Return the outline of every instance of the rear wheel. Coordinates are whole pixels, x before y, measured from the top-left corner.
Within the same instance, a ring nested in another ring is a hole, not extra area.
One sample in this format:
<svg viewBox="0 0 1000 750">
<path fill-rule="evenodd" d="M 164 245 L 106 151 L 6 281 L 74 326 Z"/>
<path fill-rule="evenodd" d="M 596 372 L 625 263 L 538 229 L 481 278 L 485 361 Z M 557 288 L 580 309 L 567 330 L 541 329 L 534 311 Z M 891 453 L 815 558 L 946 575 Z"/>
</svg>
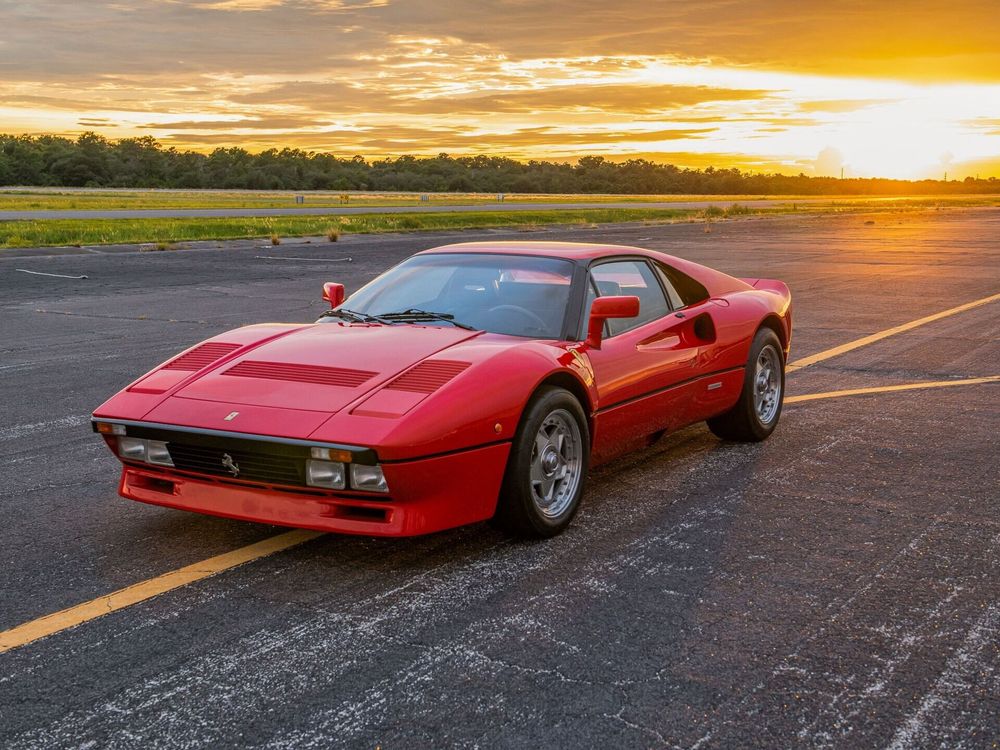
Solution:
<svg viewBox="0 0 1000 750">
<path fill-rule="evenodd" d="M 774 331 L 768 328 L 762 328 L 756 334 L 752 343 L 745 373 L 743 388 L 739 401 L 731 410 L 707 421 L 710 430 L 719 437 L 728 440 L 747 442 L 763 441 L 772 433 L 777 424 L 782 410 L 785 380 L 784 359 L 780 342 Z"/>
<path fill-rule="evenodd" d="M 526 409 L 514 438 L 494 522 L 508 533 L 524 537 L 551 537 L 563 531 L 569 524 L 578 509 L 583 492 L 589 461 L 589 433 L 583 409 L 572 394 L 562 388 L 546 387 L 537 392 Z"/>
</svg>

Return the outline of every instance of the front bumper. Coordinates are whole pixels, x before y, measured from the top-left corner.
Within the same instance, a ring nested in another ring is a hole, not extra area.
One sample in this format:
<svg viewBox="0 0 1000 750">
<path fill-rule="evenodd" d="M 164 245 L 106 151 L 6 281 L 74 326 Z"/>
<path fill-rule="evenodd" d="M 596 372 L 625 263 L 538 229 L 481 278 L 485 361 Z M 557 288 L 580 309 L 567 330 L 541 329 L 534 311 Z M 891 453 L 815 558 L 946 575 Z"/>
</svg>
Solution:
<svg viewBox="0 0 1000 750">
<path fill-rule="evenodd" d="M 386 496 L 363 493 L 316 490 L 312 488 L 284 486 L 265 486 L 126 462 L 121 475 L 119 492 L 123 497 L 156 505 L 243 520 L 324 531 L 377 536 L 409 536 L 429 533 L 489 519 L 494 513 L 511 443 L 504 442 L 440 456 L 382 465 L 390 490 Z"/>
</svg>

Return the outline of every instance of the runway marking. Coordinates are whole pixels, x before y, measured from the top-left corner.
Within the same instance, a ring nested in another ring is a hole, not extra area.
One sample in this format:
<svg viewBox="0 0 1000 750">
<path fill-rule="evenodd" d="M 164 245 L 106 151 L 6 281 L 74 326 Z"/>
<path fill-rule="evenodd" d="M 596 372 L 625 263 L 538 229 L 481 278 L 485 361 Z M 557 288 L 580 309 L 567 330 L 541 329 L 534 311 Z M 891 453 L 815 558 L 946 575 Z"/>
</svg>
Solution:
<svg viewBox="0 0 1000 750">
<path fill-rule="evenodd" d="M 1000 376 L 987 376 L 983 377 L 958 380 L 932 381 L 895 385 L 860 388 L 791 396 L 785 398 L 784 403 L 789 404 L 815 400 L 845 397 L 859 395 L 925 389 L 1000 382 Z"/>
<path fill-rule="evenodd" d="M 330 259 L 326 258 L 310 258 L 283 256 L 253 256 L 257 259 L 303 261 L 310 262 L 352 262 L 354 258 L 350 257 Z"/>
<path fill-rule="evenodd" d="M 825 360 L 895 335 L 995 301 L 1000 300 L 1000 292 L 987 297 L 887 329 L 797 360 L 789 364 L 786 368 L 786 372 L 790 373 L 804 368 Z"/>
<path fill-rule="evenodd" d="M 175 570 L 63 610 L 27 622 L 0 633 L 0 654 L 71 628 L 115 611 L 120 610 L 233 568 L 268 556 L 323 536 L 324 532 L 305 530 L 293 530 Z M 786 397 L 785 404 L 866 394 L 1000 382 L 1000 375 L 968 379 L 926 382 L 825 392 Z"/>
<path fill-rule="evenodd" d="M 15 269 L 16 271 L 36 275 L 61 278 L 74 279 L 80 280 L 90 278 L 86 275 L 69 275 L 36 271 L 24 269 Z"/>
<path fill-rule="evenodd" d="M 163 574 L 80 604 L 25 623 L 0 633 L 0 653 L 8 651 L 154 597 L 252 561 L 268 556 L 322 536 L 323 532 L 304 530 L 293 530 Z"/>
</svg>

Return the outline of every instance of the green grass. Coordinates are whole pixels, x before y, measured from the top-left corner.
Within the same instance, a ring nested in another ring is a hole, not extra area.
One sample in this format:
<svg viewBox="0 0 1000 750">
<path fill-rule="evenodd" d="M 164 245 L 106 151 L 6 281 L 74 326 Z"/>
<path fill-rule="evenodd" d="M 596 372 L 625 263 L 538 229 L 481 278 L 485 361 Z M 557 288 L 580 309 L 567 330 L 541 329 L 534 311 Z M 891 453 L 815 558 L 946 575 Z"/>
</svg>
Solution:
<svg viewBox="0 0 1000 750">
<path fill-rule="evenodd" d="M 314 191 L 238 191 L 216 190 L 192 191 L 56 189 L 19 188 L 0 191 L 0 210 L 80 210 L 226 208 L 299 208 L 335 207 L 343 205 L 368 207 L 473 204 L 497 204 L 495 193 L 439 193 Z M 507 194 L 506 201 L 522 203 L 589 203 L 712 200 L 753 200 L 762 196 L 605 195 Z M 300 205 L 295 202 L 295 195 L 304 195 L 305 202 Z M 421 201 L 421 195 L 428 195 L 428 201 Z M 348 196 L 345 204 L 342 195 Z"/>
<path fill-rule="evenodd" d="M 553 224 L 606 223 L 645 220 L 663 221 L 698 217 L 696 211 L 637 209 L 599 209 L 595 210 L 566 210 L 466 213 L 372 214 L 342 216 L 310 216 L 247 218 L 51 220 L 0 222 L 0 247 L 34 247 L 80 245 L 147 243 L 170 243 L 182 241 L 301 236 L 329 236 L 332 230 L 339 230 L 340 235 L 351 233 L 373 233 L 501 227 L 528 227 L 532 225 Z"/>
<path fill-rule="evenodd" d="M 420 201 L 421 193 L 403 192 L 285 191 L 185 190 L 126 190 L 46 188 L 16 188 L 0 190 L 0 210 L 88 210 L 151 209 L 336 207 L 344 204 L 341 196 L 349 195 L 347 205 L 367 207 L 472 204 L 496 204 L 496 193 L 426 193 L 428 201 Z M 632 202 L 640 205 L 646 202 L 718 201 L 747 201 L 768 198 L 786 201 L 827 201 L 824 196 L 698 195 L 656 195 L 508 194 L 506 201 L 522 203 L 583 203 Z M 995 196 L 951 196 L 916 198 L 869 198 L 862 196 L 829 196 L 829 200 L 843 205 L 855 202 L 876 203 L 891 203 L 895 205 L 977 205 L 992 198 L 995 204 Z M 295 195 L 305 196 L 305 204 L 295 204 Z"/>
<path fill-rule="evenodd" d="M 155 243 L 158 248 L 170 248 L 173 243 L 185 241 L 262 238 L 301 237 L 339 237 L 345 234 L 474 229 L 508 227 L 527 231 L 543 225 L 562 224 L 589 226 L 612 223 L 641 221 L 651 223 L 703 221 L 708 222 L 756 215 L 842 213 L 889 213 L 939 206 L 933 201 L 918 199 L 905 203 L 874 201 L 797 205 L 792 201 L 779 206 L 757 209 L 738 204 L 725 208 L 714 206 L 698 210 L 637 208 L 579 209 L 545 209 L 511 212 L 497 211 L 469 213 L 453 212 L 398 214 L 364 214 L 344 216 L 302 216 L 247 218 L 84 219 L 23 221 L 0 221 L 0 248 Z M 995 199 L 989 202 L 967 202 L 958 205 L 997 205 Z"/>
</svg>

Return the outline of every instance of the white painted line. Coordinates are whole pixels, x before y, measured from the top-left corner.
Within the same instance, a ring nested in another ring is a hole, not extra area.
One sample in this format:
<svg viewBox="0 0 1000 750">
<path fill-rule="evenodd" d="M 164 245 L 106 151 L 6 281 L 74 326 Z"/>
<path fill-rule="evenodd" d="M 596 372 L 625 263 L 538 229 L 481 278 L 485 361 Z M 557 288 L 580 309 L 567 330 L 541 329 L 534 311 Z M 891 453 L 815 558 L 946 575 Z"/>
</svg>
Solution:
<svg viewBox="0 0 1000 750">
<path fill-rule="evenodd" d="M 314 262 L 353 262 L 353 257 L 348 257 L 336 259 L 314 258 L 293 257 L 287 256 L 254 256 L 255 259 L 284 260 L 288 260 Z"/>
<path fill-rule="evenodd" d="M 88 279 L 88 275 L 78 275 L 80 276 L 41 272 L 24 269 L 14 269 L 17 271 L 35 275 L 63 278 L 72 279 Z"/>
</svg>

